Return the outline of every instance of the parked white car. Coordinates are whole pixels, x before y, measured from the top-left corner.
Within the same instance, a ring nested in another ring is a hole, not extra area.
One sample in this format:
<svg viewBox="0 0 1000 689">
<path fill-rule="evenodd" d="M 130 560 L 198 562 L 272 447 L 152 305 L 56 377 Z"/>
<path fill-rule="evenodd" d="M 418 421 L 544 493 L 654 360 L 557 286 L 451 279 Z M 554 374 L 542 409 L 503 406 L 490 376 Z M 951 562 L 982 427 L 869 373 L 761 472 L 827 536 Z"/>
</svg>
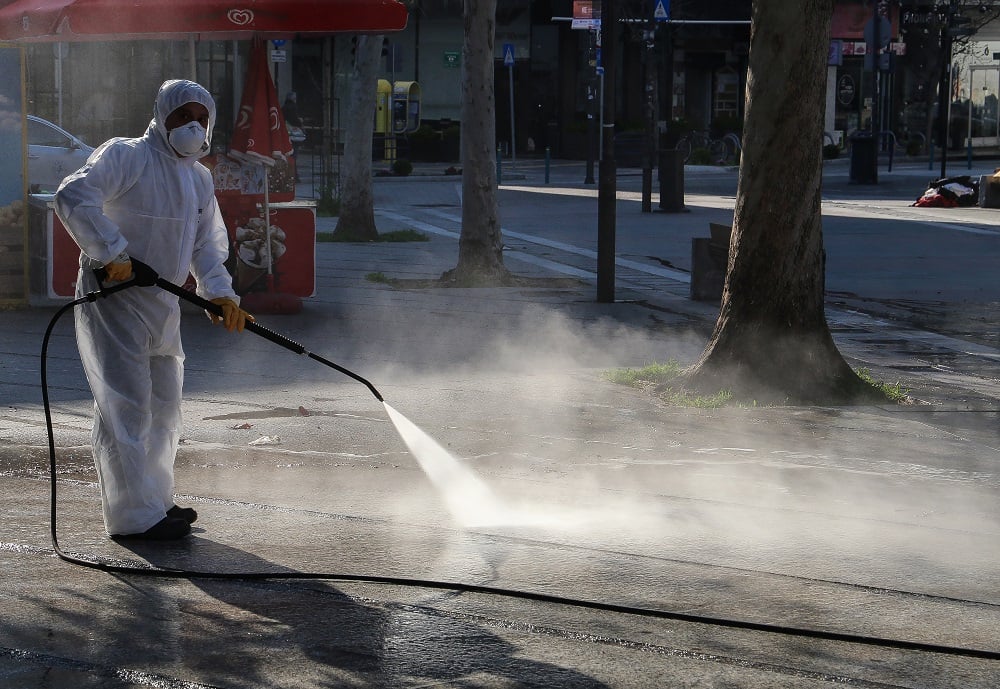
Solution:
<svg viewBox="0 0 1000 689">
<path fill-rule="evenodd" d="M 28 164 L 28 181 L 30 191 L 54 191 L 58 186 L 64 177 L 82 167 L 94 148 L 51 122 L 33 115 L 27 115 Z"/>
</svg>

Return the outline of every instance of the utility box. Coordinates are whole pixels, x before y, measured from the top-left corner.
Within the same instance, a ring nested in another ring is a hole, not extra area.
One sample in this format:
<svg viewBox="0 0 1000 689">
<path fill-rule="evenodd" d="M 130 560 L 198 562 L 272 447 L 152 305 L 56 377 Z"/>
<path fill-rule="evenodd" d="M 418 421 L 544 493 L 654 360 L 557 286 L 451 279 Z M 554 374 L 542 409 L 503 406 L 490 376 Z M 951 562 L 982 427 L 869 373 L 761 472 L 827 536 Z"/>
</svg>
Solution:
<svg viewBox="0 0 1000 689">
<path fill-rule="evenodd" d="M 1000 208 L 1000 177 L 995 173 L 992 175 L 984 175 L 979 178 L 979 187 L 978 206 L 985 208 Z"/>
<path fill-rule="evenodd" d="M 388 80 L 383 79 L 379 79 L 377 83 L 377 91 L 375 117 L 374 128 L 374 133 L 383 135 L 391 133 L 391 110 L 392 86 Z"/>
<path fill-rule="evenodd" d="M 392 95 L 392 133 L 399 134 L 414 132 L 419 128 L 421 115 L 421 91 L 418 81 L 401 81 L 394 84 Z"/>
</svg>

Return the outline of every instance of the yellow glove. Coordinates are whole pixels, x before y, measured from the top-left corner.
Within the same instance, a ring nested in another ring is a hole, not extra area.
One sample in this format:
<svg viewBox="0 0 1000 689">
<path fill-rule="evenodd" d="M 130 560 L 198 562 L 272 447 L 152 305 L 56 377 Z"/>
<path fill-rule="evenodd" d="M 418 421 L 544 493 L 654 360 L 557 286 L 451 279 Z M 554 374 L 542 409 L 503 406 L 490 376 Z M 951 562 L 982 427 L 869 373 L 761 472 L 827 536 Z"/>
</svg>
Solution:
<svg viewBox="0 0 1000 689">
<path fill-rule="evenodd" d="M 240 308 L 233 300 L 227 297 L 221 297 L 210 300 L 211 302 L 222 307 L 224 316 L 220 317 L 214 314 L 208 314 L 214 324 L 222 322 L 229 333 L 235 330 L 239 332 L 243 331 L 247 320 L 252 321 L 256 321 L 253 316 Z"/>
<path fill-rule="evenodd" d="M 123 262 L 112 262 L 105 264 L 104 268 L 107 276 L 107 281 L 116 282 L 127 280 L 132 276 L 132 265 L 131 260 L 127 259 Z"/>
</svg>

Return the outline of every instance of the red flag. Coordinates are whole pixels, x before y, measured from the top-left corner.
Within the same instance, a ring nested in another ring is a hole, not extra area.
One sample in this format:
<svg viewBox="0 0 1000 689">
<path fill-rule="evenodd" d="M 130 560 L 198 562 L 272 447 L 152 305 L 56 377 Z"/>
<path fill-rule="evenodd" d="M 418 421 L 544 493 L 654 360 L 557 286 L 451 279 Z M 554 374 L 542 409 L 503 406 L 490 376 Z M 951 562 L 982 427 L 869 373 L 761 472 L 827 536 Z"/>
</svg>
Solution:
<svg viewBox="0 0 1000 689">
<path fill-rule="evenodd" d="M 276 91 L 268 66 L 266 44 L 261 38 L 255 37 L 251 45 L 247 76 L 230 146 L 230 155 L 243 162 L 273 166 L 277 160 L 287 161 L 293 150 Z"/>
</svg>

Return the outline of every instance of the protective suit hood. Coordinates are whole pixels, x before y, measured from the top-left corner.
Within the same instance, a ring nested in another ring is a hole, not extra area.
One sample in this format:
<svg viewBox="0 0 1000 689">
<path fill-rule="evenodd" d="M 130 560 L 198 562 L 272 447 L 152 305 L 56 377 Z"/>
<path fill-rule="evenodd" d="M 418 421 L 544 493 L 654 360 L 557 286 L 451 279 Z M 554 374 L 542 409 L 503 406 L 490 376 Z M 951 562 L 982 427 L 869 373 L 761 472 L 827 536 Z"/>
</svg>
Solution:
<svg viewBox="0 0 1000 689">
<path fill-rule="evenodd" d="M 165 124 L 166 120 L 171 113 L 179 107 L 190 102 L 202 104 L 208 109 L 209 117 L 209 123 L 206 132 L 206 143 L 201 152 L 185 159 L 194 161 L 208 154 L 211 149 L 211 141 L 216 119 L 216 108 L 214 99 L 204 87 L 192 81 L 186 80 L 168 80 L 162 84 L 155 99 L 153 113 L 153 119 L 150 124 L 146 135 L 156 134 L 155 138 L 166 150 L 175 155 L 168 141 L 168 135 Z"/>
</svg>

